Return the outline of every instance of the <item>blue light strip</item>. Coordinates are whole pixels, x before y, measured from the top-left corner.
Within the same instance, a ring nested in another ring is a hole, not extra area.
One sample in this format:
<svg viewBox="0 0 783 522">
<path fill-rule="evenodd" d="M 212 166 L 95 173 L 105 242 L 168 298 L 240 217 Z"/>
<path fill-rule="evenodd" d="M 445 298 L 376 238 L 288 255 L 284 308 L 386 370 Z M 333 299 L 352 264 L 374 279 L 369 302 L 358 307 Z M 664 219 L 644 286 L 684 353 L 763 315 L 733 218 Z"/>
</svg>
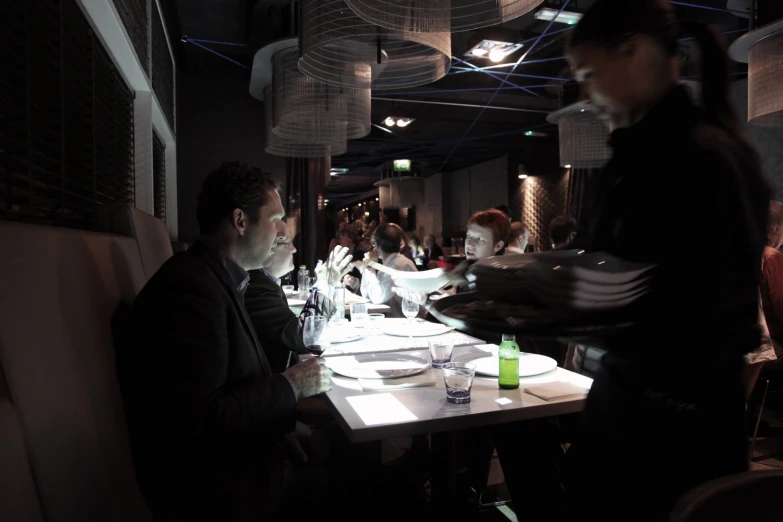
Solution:
<svg viewBox="0 0 783 522">
<path fill-rule="evenodd" d="M 500 91 L 499 87 L 492 96 L 489 101 L 481 110 L 464 134 L 457 142 L 454 147 L 437 170 L 441 171 L 457 149 L 461 144 L 487 109 L 492 103 Z M 542 33 L 528 50 L 515 64 L 511 71 L 512 74 L 518 65 L 532 52 L 541 40 L 548 32 L 550 30 L 556 19 L 569 4 L 571 0 L 565 0 L 557 14 L 550 22 Z"/>
<path fill-rule="evenodd" d="M 250 67 L 246 65 L 232 59 L 224 55 L 190 39 L 188 39 L 185 41 L 217 56 L 237 65 L 246 69 L 250 69 Z"/>
<path fill-rule="evenodd" d="M 498 88 L 496 87 L 488 87 L 484 88 L 476 88 L 454 89 L 431 90 L 419 91 L 411 91 L 389 92 L 383 91 L 378 93 L 384 96 L 395 95 L 434 94 L 449 93 L 474 92 L 485 91 L 492 91 Z M 520 86 L 526 89 L 543 88 L 553 86 L 560 86 L 560 84 L 542 84 L 538 85 L 530 85 Z M 519 86 L 511 87 L 502 87 L 501 85 L 500 90 L 517 90 Z"/>
<path fill-rule="evenodd" d="M 518 85 L 508 81 L 493 73 L 486 71 L 480 71 L 486 74 L 493 78 L 500 80 L 504 84 L 510 85 L 525 91 L 537 97 L 542 97 L 542 96 L 534 92 L 527 89 L 523 86 Z M 473 69 L 480 70 L 478 67 L 468 62 L 467 62 L 455 57 L 451 58 L 467 65 Z"/>
<path fill-rule="evenodd" d="M 533 75 L 517 73 L 500 72 L 496 72 L 492 74 L 507 76 L 536 79 L 554 81 L 567 81 L 571 78 L 561 78 L 545 76 L 537 75 Z M 464 69 L 458 67 L 453 69 L 460 71 L 464 71 Z M 473 72 L 472 70 L 467 72 Z"/>
<path fill-rule="evenodd" d="M 196 42 L 204 44 L 210 44 L 230 46 L 247 47 L 247 44 L 232 42 L 219 41 L 199 39 L 184 37 L 183 40 L 184 41 Z"/>
<path fill-rule="evenodd" d="M 740 11 L 721 8 L 717 8 L 703 5 L 684 2 L 676 1 L 670 1 L 671 4 L 680 6 L 685 7 L 689 7 L 701 9 L 721 12 L 746 14 L 747 16 L 748 13 L 744 11 Z"/>
</svg>

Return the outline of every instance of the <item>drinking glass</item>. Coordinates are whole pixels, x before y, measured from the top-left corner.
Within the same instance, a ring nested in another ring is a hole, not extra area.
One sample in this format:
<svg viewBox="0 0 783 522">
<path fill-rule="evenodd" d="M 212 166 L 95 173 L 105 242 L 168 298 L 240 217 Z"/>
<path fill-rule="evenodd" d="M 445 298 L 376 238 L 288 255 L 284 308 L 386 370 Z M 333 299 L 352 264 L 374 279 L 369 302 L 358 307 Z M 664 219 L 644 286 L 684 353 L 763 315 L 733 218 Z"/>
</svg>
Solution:
<svg viewBox="0 0 783 522">
<path fill-rule="evenodd" d="M 368 319 L 368 305 L 365 303 L 354 303 L 350 305 L 350 318 L 352 322 L 356 328 L 364 328 L 365 323 Z"/>
<path fill-rule="evenodd" d="M 385 317 L 385 315 L 381 313 L 370 313 L 367 317 L 367 323 L 369 331 L 368 334 L 375 335 L 381 333 L 383 320 Z"/>
<path fill-rule="evenodd" d="M 451 359 L 454 346 L 453 341 L 435 340 L 429 340 L 428 342 L 433 368 L 442 368 L 447 363 L 451 362 Z"/>
<path fill-rule="evenodd" d="M 332 318 L 332 322 L 341 322 L 345 317 L 345 288 L 343 284 L 339 283 L 331 287 L 332 293 L 332 298 L 335 308 L 335 312 Z"/>
<path fill-rule="evenodd" d="M 311 316 L 305 318 L 303 329 L 303 340 L 306 347 L 312 355 L 319 356 L 325 352 L 331 345 L 331 341 L 327 318 L 323 316 Z"/>
<path fill-rule="evenodd" d="M 446 388 L 447 402 L 452 403 L 459 404 L 470 403 L 471 390 L 475 373 L 475 365 L 467 363 L 451 362 L 443 365 L 442 371 Z"/>
<path fill-rule="evenodd" d="M 295 290 L 295 286 L 293 285 L 283 285 L 282 288 L 286 295 L 289 296 L 293 295 Z"/>
<path fill-rule="evenodd" d="M 418 315 L 419 309 L 419 304 L 414 294 L 410 292 L 406 292 L 403 298 L 402 303 L 402 311 L 405 316 L 409 319 L 409 323 L 412 324 L 414 318 Z"/>
</svg>

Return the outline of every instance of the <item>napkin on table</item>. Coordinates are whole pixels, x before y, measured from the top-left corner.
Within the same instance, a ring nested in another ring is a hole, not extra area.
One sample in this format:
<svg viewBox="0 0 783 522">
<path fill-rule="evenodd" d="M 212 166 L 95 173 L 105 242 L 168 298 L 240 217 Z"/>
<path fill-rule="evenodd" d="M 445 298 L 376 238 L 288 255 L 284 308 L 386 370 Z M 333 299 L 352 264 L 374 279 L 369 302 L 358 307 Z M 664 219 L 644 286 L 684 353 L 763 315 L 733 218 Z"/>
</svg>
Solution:
<svg viewBox="0 0 783 522">
<path fill-rule="evenodd" d="M 537 397 L 545 401 L 555 400 L 585 395 L 589 392 L 588 388 L 568 382 L 554 382 L 535 386 L 527 387 L 523 390 L 529 394 Z"/>
<path fill-rule="evenodd" d="M 358 381 L 363 391 L 384 390 L 391 390 L 412 388 L 434 386 L 436 382 L 434 377 L 428 371 L 421 374 L 403 378 L 385 379 L 371 379 L 359 378 Z"/>
</svg>

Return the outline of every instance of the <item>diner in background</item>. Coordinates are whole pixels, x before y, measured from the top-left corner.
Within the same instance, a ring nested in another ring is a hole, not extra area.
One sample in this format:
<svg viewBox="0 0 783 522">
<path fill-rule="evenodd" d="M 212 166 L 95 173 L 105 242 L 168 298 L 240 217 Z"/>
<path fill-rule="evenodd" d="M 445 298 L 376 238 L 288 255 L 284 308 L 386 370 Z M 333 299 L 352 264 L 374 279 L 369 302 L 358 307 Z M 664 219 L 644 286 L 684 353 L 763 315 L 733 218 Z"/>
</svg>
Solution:
<svg viewBox="0 0 783 522">
<path fill-rule="evenodd" d="M 513 222 L 511 225 L 506 253 L 509 254 L 524 254 L 526 252 L 530 238 L 530 232 L 526 225 L 520 222 Z"/>
<path fill-rule="evenodd" d="M 549 228 L 549 232 L 552 250 L 559 250 L 566 249 L 576 237 L 576 220 L 569 216 L 558 216 L 552 220 Z"/>
<path fill-rule="evenodd" d="M 411 260 L 400 254 L 401 246 L 404 240 L 404 232 L 397 224 L 386 223 L 378 226 L 373 233 L 372 242 L 373 249 L 366 254 L 360 268 L 361 274 L 361 295 L 368 299 L 374 304 L 387 304 L 391 309 L 386 313 L 387 317 L 404 317 L 401 306 L 402 298 L 393 292 L 393 280 L 389 275 L 369 266 L 368 261 L 375 262 L 399 271 L 416 272 L 416 266 Z"/>
<path fill-rule="evenodd" d="M 745 401 L 741 378 L 743 355 L 759 347 L 758 294 L 762 255 L 766 240 L 769 193 L 755 150 L 746 142 L 728 99 L 728 72 L 725 54 L 710 29 L 697 25 L 679 25 L 672 6 L 667 0 L 597 0 L 571 33 L 567 54 L 575 76 L 597 110 L 612 121 L 612 158 L 601 174 L 596 214 L 590 230 L 589 250 L 607 252 L 625 260 L 655 265 L 650 293 L 635 306 L 633 326 L 604 338 L 606 353 L 591 388 L 583 418 L 584 434 L 570 449 L 572 516 L 594 520 L 627 521 L 663 520 L 683 493 L 706 480 L 747 470 L 748 462 L 744 430 Z M 701 50 L 701 98 L 696 106 L 679 82 L 679 37 L 691 36 Z M 709 257 L 705 263 L 704 246 L 709 245 Z M 686 225 L 689 234 L 678 233 Z"/>
</svg>

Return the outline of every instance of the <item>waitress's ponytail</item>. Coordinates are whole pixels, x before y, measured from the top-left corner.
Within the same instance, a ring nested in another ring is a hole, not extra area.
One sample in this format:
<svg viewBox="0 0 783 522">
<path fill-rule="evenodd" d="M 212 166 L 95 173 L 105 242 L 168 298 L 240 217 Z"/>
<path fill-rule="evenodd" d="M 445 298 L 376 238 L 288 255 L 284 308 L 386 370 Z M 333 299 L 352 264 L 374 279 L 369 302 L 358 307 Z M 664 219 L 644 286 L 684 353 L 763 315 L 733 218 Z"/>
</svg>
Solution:
<svg viewBox="0 0 783 522">
<path fill-rule="evenodd" d="M 701 93 L 702 109 L 705 117 L 712 123 L 722 126 L 734 134 L 740 134 L 738 119 L 730 102 L 728 67 L 726 54 L 715 35 L 709 28 L 701 24 L 686 23 L 682 27 L 682 32 L 693 37 L 700 47 L 701 53 Z"/>
</svg>

